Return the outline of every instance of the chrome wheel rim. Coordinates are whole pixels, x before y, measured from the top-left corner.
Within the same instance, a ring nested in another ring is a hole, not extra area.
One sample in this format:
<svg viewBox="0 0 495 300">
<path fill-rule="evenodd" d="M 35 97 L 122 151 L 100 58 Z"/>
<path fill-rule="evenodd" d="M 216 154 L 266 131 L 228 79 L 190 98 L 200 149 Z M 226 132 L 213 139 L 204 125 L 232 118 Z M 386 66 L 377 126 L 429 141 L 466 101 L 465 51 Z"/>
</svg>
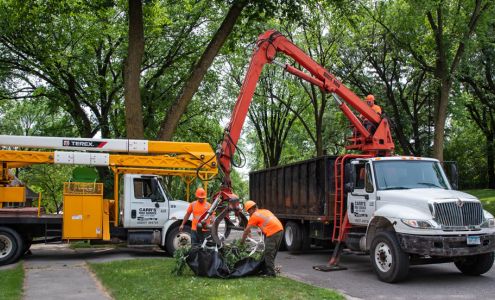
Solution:
<svg viewBox="0 0 495 300">
<path fill-rule="evenodd" d="M 4 235 L 0 235 L 0 258 L 4 258 L 10 255 L 13 250 L 13 246 L 12 241 L 8 237 Z"/>
<path fill-rule="evenodd" d="M 174 249 L 176 250 L 183 247 L 190 246 L 191 244 L 191 235 L 188 233 L 183 232 L 178 234 L 177 234 L 174 239 L 173 242 Z"/>
<path fill-rule="evenodd" d="M 388 272 L 391 268 L 392 267 L 393 259 L 392 252 L 390 248 L 386 243 L 382 242 L 380 242 L 375 249 L 374 254 L 376 264 L 378 268 L 381 272 Z"/>
<path fill-rule="evenodd" d="M 293 231 L 292 227 L 287 227 L 285 231 L 285 239 L 287 246 L 288 246 L 292 245 L 293 241 Z"/>
</svg>

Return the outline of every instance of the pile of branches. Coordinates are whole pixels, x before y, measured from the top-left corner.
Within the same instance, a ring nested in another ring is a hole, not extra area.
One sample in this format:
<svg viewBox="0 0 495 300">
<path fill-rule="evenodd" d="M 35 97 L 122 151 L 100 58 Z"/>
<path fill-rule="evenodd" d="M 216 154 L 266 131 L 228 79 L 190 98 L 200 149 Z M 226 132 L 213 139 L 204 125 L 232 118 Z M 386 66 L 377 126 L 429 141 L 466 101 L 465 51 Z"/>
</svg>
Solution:
<svg viewBox="0 0 495 300">
<path fill-rule="evenodd" d="M 175 251 L 173 257 L 174 257 L 175 263 L 174 267 L 171 272 L 173 274 L 178 276 L 182 275 L 187 264 L 186 261 L 188 255 L 190 251 L 191 247 L 181 247 Z"/>
<path fill-rule="evenodd" d="M 230 244 L 226 244 L 221 250 L 224 259 L 229 268 L 233 269 L 235 264 L 240 261 L 246 258 L 250 257 L 256 261 L 260 261 L 263 257 L 263 252 L 259 250 L 255 249 L 250 249 L 250 246 L 246 243 L 240 243 L 240 240 L 235 240 Z"/>
</svg>

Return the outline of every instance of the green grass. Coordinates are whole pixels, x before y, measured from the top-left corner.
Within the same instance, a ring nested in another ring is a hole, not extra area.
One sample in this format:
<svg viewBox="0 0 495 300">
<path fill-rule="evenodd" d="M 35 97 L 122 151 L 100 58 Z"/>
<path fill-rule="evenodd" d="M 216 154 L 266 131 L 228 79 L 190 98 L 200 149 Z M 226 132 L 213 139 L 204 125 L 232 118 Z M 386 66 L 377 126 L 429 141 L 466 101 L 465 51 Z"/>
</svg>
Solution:
<svg viewBox="0 0 495 300">
<path fill-rule="evenodd" d="M 23 267 L 20 262 L 16 267 L 12 269 L 4 270 L 0 271 L 0 299 L 5 300 L 16 300 L 21 299 L 22 290 L 24 277 L 24 271 Z"/>
<path fill-rule="evenodd" d="M 90 267 L 116 300 L 130 299 L 250 299 L 345 299 L 336 292 L 302 283 L 283 277 L 272 278 L 252 277 L 237 279 L 217 279 L 197 277 L 189 270 L 181 276 L 172 275 L 171 271 L 176 262 L 172 259 L 138 259 L 129 261 L 118 261 L 100 264 L 90 264 Z"/>
<path fill-rule="evenodd" d="M 493 189 L 475 189 L 471 190 L 465 190 L 464 192 L 468 193 L 475 196 L 480 199 L 480 200 L 483 204 L 483 208 L 488 211 L 494 215 L 495 215 L 495 190 Z"/>
</svg>

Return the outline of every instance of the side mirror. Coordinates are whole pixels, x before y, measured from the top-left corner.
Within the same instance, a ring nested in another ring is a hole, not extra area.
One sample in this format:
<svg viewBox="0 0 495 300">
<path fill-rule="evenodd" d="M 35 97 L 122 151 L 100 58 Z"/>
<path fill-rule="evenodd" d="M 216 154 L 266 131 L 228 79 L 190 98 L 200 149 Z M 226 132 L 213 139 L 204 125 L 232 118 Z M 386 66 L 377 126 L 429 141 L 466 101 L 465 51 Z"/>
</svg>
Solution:
<svg viewBox="0 0 495 300">
<path fill-rule="evenodd" d="M 346 173 L 344 177 L 346 179 L 344 187 L 344 192 L 349 193 L 347 192 L 352 192 L 354 189 L 354 184 L 356 181 L 356 173 L 354 164 L 350 163 L 345 165 L 345 173 Z"/>
<path fill-rule="evenodd" d="M 455 162 L 450 164 L 450 170 L 451 180 L 451 184 L 453 189 L 456 190 L 458 189 L 458 174 L 457 165 Z"/>
<path fill-rule="evenodd" d="M 354 189 L 354 184 L 351 182 L 349 182 L 345 184 L 344 189 L 345 192 L 348 193 L 352 192 Z"/>
</svg>

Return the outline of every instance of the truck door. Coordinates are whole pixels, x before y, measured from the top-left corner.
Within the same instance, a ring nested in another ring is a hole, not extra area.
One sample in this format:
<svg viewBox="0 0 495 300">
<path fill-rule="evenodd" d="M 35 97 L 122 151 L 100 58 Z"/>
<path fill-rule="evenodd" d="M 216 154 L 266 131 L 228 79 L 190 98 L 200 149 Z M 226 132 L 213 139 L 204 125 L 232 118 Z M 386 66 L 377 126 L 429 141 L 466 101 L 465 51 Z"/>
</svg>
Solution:
<svg viewBox="0 0 495 300">
<path fill-rule="evenodd" d="M 353 164 L 356 176 L 355 177 L 354 187 L 353 191 L 349 192 L 347 200 L 348 200 L 348 216 L 350 224 L 363 225 L 367 225 L 371 219 L 372 215 L 375 210 L 376 192 L 373 179 L 373 175 L 370 163 L 364 161 L 357 164 Z"/>
<path fill-rule="evenodd" d="M 156 176 L 142 176 L 140 177 L 133 178 L 132 187 L 133 192 L 131 196 L 130 219 L 130 227 L 143 228 L 161 228 L 168 218 L 168 203 L 169 199 L 167 199 Z"/>
</svg>

